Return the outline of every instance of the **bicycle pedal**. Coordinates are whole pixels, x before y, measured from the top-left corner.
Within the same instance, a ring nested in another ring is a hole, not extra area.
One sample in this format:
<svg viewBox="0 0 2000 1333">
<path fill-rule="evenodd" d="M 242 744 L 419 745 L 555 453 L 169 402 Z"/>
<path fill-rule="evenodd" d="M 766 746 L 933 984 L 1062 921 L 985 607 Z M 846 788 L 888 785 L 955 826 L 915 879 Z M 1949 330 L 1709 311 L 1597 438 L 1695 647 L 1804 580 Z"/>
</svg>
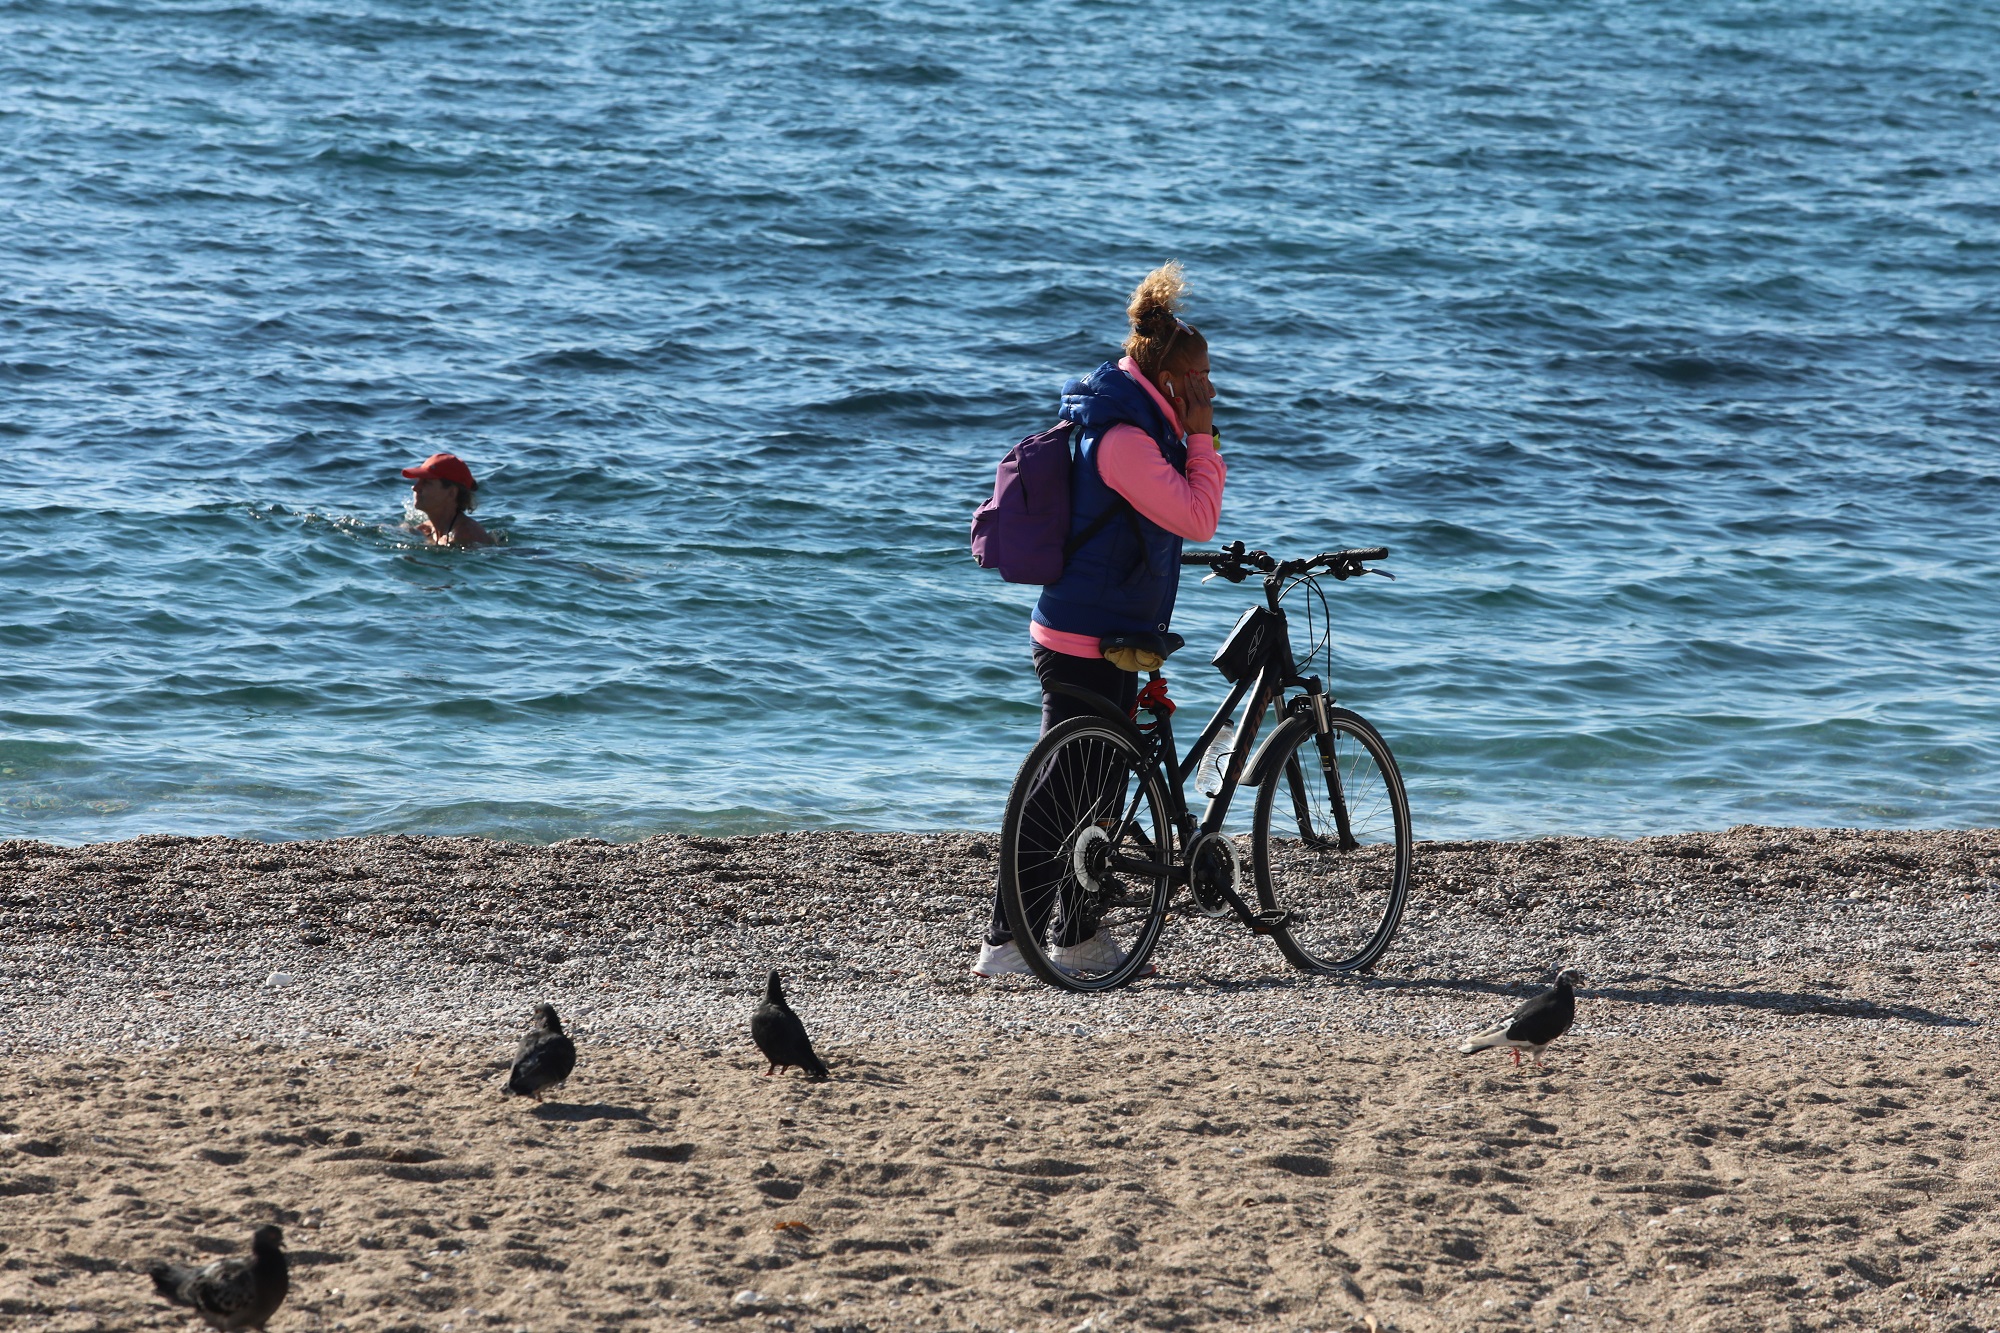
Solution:
<svg viewBox="0 0 2000 1333">
<path fill-rule="evenodd" d="M 1289 910 L 1279 910 L 1251 914 L 1250 922 L 1253 932 L 1261 935 L 1270 934 L 1284 927 L 1288 924 L 1292 914 Z"/>
</svg>

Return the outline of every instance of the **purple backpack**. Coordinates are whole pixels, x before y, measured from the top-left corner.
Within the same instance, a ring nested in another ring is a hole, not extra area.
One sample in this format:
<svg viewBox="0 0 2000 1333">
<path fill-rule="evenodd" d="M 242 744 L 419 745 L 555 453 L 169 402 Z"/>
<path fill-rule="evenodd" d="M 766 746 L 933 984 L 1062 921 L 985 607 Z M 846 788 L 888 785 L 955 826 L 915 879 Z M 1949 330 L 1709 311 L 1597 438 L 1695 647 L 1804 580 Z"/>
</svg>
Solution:
<svg viewBox="0 0 2000 1333">
<path fill-rule="evenodd" d="M 1061 579 L 1068 558 L 1126 506 L 1116 506 L 1071 540 L 1070 476 L 1074 425 L 1066 421 L 1022 440 L 1004 456 L 997 467 L 993 495 L 976 510 L 971 523 L 971 552 L 978 566 L 998 571 L 1006 582 L 1049 585 Z"/>
</svg>

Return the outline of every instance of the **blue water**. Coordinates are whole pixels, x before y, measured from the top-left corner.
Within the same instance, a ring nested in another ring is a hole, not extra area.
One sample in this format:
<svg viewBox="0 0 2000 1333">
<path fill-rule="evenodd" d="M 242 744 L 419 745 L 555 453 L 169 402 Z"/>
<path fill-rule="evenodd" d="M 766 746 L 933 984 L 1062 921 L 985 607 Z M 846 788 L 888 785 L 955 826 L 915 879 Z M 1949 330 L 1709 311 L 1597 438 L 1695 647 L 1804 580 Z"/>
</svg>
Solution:
<svg viewBox="0 0 2000 1333">
<path fill-rule="evenodd" d="M 1304 6 L 1092 4 L 678 5 L 497 0 L 135 4 L 0 2 L 0 834 L 74 842 L 169 830 L 293 837 L 408 829 L 537 839 L 809 826 L 992 826 L 1036 718 L 1023 626 L 1032 597 L 969 564 L 964 525 L 1007 444 L 1050 420 L 1060 382 L 1112 353 L 1131 283 L 1166 256 L 1185 259 L 1214 356 L 1231 475 L 1222 534 L 1285 553 L 1386 542 L 1399 578 L 1334 586 L 1336 690 L 1392 740 L 1425 837 L 1661 831 L 1757 822 L 1882 826 L 2000 824 L 2000 465 L 1994 453 L 2000 326 L 2000 19 L 1989 6 L 1693 0 L 1676 6 L 1497 2 Z M 405 529 L 399 467 L 441 449 L 472 461 L 499 550 L 427 551 Z M 1194 641 L 1174 688 L 1191 705 L 1220 696 L 1205 654 L 1249 592 L 1187 580 L 1176 625 Z"/>
</svg>

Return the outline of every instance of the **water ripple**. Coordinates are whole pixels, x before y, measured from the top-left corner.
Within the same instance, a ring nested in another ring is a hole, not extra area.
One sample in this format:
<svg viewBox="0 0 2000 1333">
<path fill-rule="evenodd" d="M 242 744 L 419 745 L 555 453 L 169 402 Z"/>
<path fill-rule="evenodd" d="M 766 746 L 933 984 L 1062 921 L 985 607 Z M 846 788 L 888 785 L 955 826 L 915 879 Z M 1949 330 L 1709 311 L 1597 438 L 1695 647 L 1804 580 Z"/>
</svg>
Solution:
<svg viewBox="0 0 2000 1333">
<path fill-rule="evenodd" d="M 1214 347 L 1232 470 L 1224 533 L 1283 550 L 1386 541 L 1402 578 L 1334 588 L 1337 691 L 1380 723 L 1405 762 L 1423 835 L 1652 831 L 1753 821 L 1852 824 L 2000 823 L 2000 552 L 1991 451 L 2000 260 L 1994 25 L 1938 5 L 1896 11 L 1712 1 L 1620 17 L 1531 3 L 1357 7 L 1332 18 L 1225 3 L 1154 10 L 1053 5 L 662 9 L 621 0 L 136 5 L 9 0 L 0 67 L 0 833 L 73 841 L 157 830 L 303 836 L 384 829 L 624 838 L 666 828 L 991 825 L 1035 721 L 1022 624 L 1032 597 L 970 567 L 963 529 L 1000 449 L 1051 418 L 1060 382 L 1112 353 L 1133 277 L 1168 254 L 1188 260 Z M 428 551 L 402 526 L 399 466 L 441 449 L 474 461 L 496 550 Z M 1200 653 L 1244 605 L 1244 591 L 1187 584 L 1177 626 L 1197 645 L 1175 686 L 1191 705 L 1220 695 Z"/>
</svg>

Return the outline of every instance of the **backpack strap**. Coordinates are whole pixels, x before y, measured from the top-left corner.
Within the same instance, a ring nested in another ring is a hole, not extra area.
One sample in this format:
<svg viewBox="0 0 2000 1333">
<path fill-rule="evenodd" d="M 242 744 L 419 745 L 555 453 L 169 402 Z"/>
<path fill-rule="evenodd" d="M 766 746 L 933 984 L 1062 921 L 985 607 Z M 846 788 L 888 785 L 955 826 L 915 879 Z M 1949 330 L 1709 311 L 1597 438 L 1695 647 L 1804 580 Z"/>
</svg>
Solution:
<svg viewBox="0 0 2000 1333">
<path fill-rule="evenodd" d="M 1144 565 L 1144 534 L 1137 511 L 1123 495 L 1114 491 L 1116 503 L 1095 519 L 1082 531 L 1064 543 L 1063 558 L 1065 566 L 1076 552 L 1098 535 L 1113 521 L 1123 515 L 1142 550 L 1141 567 Z M 1071 444 L 1072 450 L 1081 431 L 1081 423 L 1072 421 Z"/>
<path fill-rule="evenodd" d="M 1136 513 L 1128 501 L 1121 494 L 1116 505 L 1108 509 L 1094 520 L 1081 532 L 1066 542 L 1064 548 L 1064 558 L 1065 564 L 1086 544 L 1104 530 L 1107 525 L 1122 514 L 1130 520 L 1135 536 L 1144 536 L 1138 525 Z"/>
</svg>

